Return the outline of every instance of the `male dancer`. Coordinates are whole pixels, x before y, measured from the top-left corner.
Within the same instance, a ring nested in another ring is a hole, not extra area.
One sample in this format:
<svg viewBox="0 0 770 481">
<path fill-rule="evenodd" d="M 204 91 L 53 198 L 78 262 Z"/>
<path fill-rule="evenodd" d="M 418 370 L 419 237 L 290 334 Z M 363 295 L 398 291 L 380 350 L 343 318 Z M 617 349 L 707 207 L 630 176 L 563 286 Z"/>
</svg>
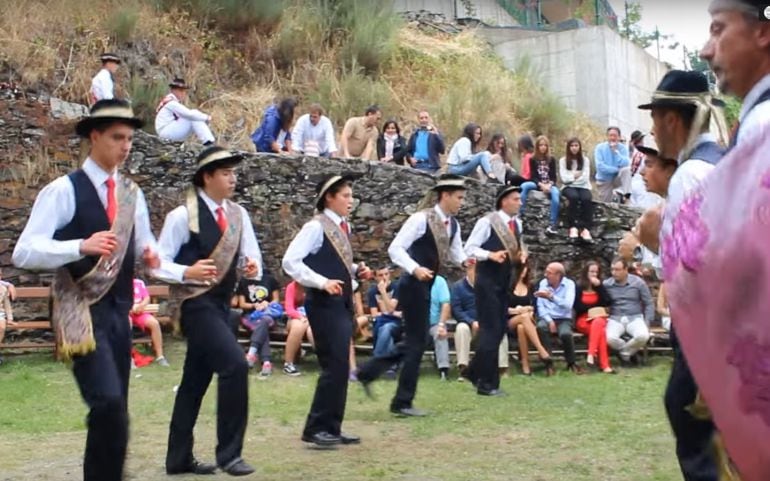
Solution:
<svg viewBox="0 0 770 481">
<path fill-rule="evenodd" d="M 100 56 L 102 64 L 102 68 L 92 79 L 89 97 L 90 105 L 100 100 L 114 99 L 114 75 L 121 63 L 121 59 L 116 55 L 112 53 L 105 53 Z"/>
<path fill-rule="evenodd" d="M 142 191 L 129 179 L 116 171 L 129 155 L 135 129 L 141 127 L 142 121 L 135 117 L 128 103 L 121 100 L 99 100 L 92 106 L 89 116 L 77 123 L 76 133 L 90 142 L 90 151 L 81 168 L 48 184 L 37 197 L 27 224 L 15 247 L 12 258 L 14 265 L 20 268 L 36 270 L 56 270 L 53 288 L 55 302 L 53 322 L 59 338 L 59 352 L 66 358 L 72 357 L 74 374 L 84 400 L 89 407 L 87 421 L 88 429 L 83 470 L 85 481 L 122 480 L 128 437 L 128 418 L 127 399 L 130 368 L 131 334 L 128 317 L 133 301 L 134 256 L 142 258 L 146 267 L 155 268 L 159 266 L 155 239 L 151 231 L 147 207 Z"/>
<path fill-rule="evenodd" d="M 248 411 L 248 366 L 234 333 L 228 324 L 231 298 L 237 279 L 237 267 L 240 257 L 244 259 L 244 276 L 255 277 L 261 273 L 261 253 L 248 214 L 244 208 L 231 201 L 236 183 L 235 169 L 244 157 L 218 146 L 211 146 L 197 156 L 197 168 L 192 180 L 194 188 L 188 191 L 185 205 L 179 206 L 167 215 L 159 240 L 161 258 L 169 263 L 168 267 L 156 272 L 156 276 L 175 283 L 171 289 L 171 317 L 187 339 L 188 345 L 181 382 L 177 394 L 170 426 L 166 468 L 168 474 L 192 473 L 197 474 L 213 474 L 217 466 L 199 462 L 193 457 L 193 431 L 203 398 L 215 372 L 218 376 L 216 464 L 233 477 L 250 474 L 255 470 L 241 458 Z"/>
<path fill-rule="evenodd" d="M 354 264 L 352 248 L 349 241 L 350 227 L 347 218 L 351 211 L 353 203 L 352 176 L 333 175 L 325 177 L 317 186 L 316 206 L 319 214 L 306 223 L 290 244 L 282 260 L 283 269 L 306 289 L 305 307 L 309 323 L 314 333 L 315 347 L 321 369 L 313 401 L 301 438 L 305 442 L 312 443 L 321 448 L 330 448 L 340 444 L 360 444 L 360 437 L 341 432 L 341 425 L 344 417 L 349 371 L 349 353 L 353 330 L 353 285 L 352 272 L 362 279 L 370 277 L 371 272 L 364 263 Z"/>
<path fill-rule="evenodd" d="M 402 312 L 405 338 L 395 358 L 404 360 L 396 394 L 390 405 L 391 413 L 403 416 L 426 416 L 425 412 L 413 407 L 413 400 L 416 394 L 420 363 L 423 355 L 429 330 L 430 294 L 435 274 L 449 261 L 464 265 L 468 259 L 462 248 L 459 223 L 454 217 L 459 212 L 464 200 L 466 187 L 462 176 L 447 174 L 440 177 L 436 185 L 432 187 L 430 194 L 437 194 L 437 202 L 432 207 L 416 212 L 407 219 L 388 249 L 390 259 L 403 270 L 399 286 L 399 305 Z M 371 398 L 370 383 L 379 377 L 395 360 L 391 358 L 372 358 L 359 369 L 358 378 L 367 393 Z"/>
</svg>

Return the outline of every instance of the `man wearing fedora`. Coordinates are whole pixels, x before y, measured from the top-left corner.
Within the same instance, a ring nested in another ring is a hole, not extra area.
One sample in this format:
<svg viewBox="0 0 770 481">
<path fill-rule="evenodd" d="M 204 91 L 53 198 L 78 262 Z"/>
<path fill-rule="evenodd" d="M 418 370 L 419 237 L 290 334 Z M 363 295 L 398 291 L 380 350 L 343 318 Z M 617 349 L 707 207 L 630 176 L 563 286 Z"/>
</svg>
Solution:
<svg viewBox="0 0 770 481">
<path fill-rule="evenodd" d="M 402 269 L 398 290 L 399 294 L 399 306 L 402 311 L 404 338 L 396 355 L 388 358 L 372 358 L 359 369 L 358 378 L 367 393 L 371 398 L 370 384 L 392 365 L 394 361 L 402 360 L 403 364 L 396 393 L 390 405 L 390 412 L 403 416 L 426 416 L 425 412 L 413 407 L 413 401 L 416 394 L 420 363 L 423 355 L 429 331 L 430 295 L 435 276 L 449 261 L 464 265 L 468 259 L 462 248 L 459 223 L 455 218 L 464 201 L 466 188 L 463 177 L 451 174 L 441 176 L 428 193 L 423 203 L 430 206 L 411 215 L 404 224 L 389 247 L 388 253 L 392 261 Z"/>
<path fill-rule="evenodd" d="M 38 195 L 27 223 L 15 247 L 12 258 L 15 267 L 32 270 L 56 270 L 53 290 L 55 298 L 54 323 L 62 356 L 73 359 L 73 372 L 84 400 L 89 407 L 87 422 L 88 430 L 83 468 L 85 481 L 122 480 L 128 437 L 128 413 L 127 398 L 130 367 L 131 333 L 127 318 L 133 303 L 133 283 L 135 259 L 140 257 L 147 268 L 158 268 L 160 263 L 143 192 L 131 181 L 117 171 L 130 153 L 134 131 L 142 125 L 125 100 L 99 100 L 92 106 L 89 116 L 77 123 L 76 134 L 90 142 L 89 154 L 81 168 L 48 184 Z"/>
<path fill-rule="evenodd" d="M 114 99 L 114 75 L 121 63 L 121 59 L 114 53 L 103 53 L 100 57 L 102 68 L 92 79 L 89 98 L 89 104 L 92 105 L 100 100 L 110 99 Z"/>
<path fill-rule="evenodd" d="M 344 175 L 331 175 L 323 178 L 316 186 L 316 207 L 318 214 L 303 226 L 290 244 L 282 260 L 282 267 L 291 277 L 306 288 L 305 310 L 314 335 L 316 352 L 321 369 L 314 397 L 301 438 L 305 442 L 311 443 L 322 448 L 332 448 L 337 445 L 359 444 L 360 437 L 344 433 L 341 429 L 345 410 L 349 371 L 349 355 L 353 329 L 353 276 L 363 279 L 371 277 L 371 270 L 362 262 L 355 265 L 349 238 L 351 230 L 348 219 L 353 205 L 353 177 Z"/>
<path fill-rule="evenodd" d="M 171 211 L 166 217 L 159 240 L 161 258 L 168 263 L 166 268 L 156 271 L 156 276 L 171 282 L 169 309 L 176 328 L 186 337 L 188 345 L 182 377 L 177 393 L 171 421 L 166 462 L 167 474 L 212 474 L 217 466 L 197 461 L 193 454 L 193 431 L 202 401 L 214 373 L 218 375 L 216 464 L 227 473 L 236 476 L 247 475 L 255 470 L 241 458 L 248 411 L 248 366 L 237 340 L 228 323 L 230 301 L 238 276 L 237 267 L 241 264 L 244 277 L 259 278 L 262 272 L 261 252 L 248 213 L 243 207 L 231 201 L 236 184 L 236 166 L 243 160 L 242 156 L 218 146 L 211 146 L 198 155 L 191 189 L 187 191 L 185 204 Z"/>
<path fill-rule="evenodd" d="M 477 260 L 474 288 L 480 333 L 478 349 L 469 367 L 469 376 L 476 386 L 478 395 L 501 396 L 506 394 L 499 389 L 498 350 L 501 341 L 506 334 L 507 327 L 509 299 L 517 276 L 514 270 L 520 265 L 524 255 L 521 244 L 521 222 L 518 215 L 521 204 L 521 188 L 513 186 L 504 186 L 498 190 L 494 211 L 479 219 L 465 244 L 465 253 Z"/>
<path fill-rule="evenodd" d="M 209 127 L 211 116 L 196 109 L 189 109 L 183 103 L 187 96 L 187 92 L 190 88 L 182 78 L 176 78 L 169 83 L 170 91 L 159 103 L 156 109 L 155 130 L 159 137 L 169 140 L 183 142 L 193 133 L 205 147 L 215 142 L 215 138 Z"/>
</svg>

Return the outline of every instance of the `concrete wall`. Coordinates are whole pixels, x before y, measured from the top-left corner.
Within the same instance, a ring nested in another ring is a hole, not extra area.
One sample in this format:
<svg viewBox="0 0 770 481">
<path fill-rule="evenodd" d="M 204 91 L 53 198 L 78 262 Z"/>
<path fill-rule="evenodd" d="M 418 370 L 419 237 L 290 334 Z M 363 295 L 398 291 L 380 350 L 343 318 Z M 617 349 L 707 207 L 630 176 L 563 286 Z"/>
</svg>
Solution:
<svg viewBox="0 0 770 481">
<path fill-rule="evenodd" d="M 489 41 L 508 67 L 514 68 L 523 56 L 529 57 L 547 88 L 554 92 L 573 110 L 585 113 L 601 125 L 618 125 L 626 136 L 634 129 L 648 130 L 651 125 L 648 112 L 637 110 L 637 105 L 646 102 L 668 68 L 642 49 L 605 26 L 599 26 L 522 38 L 522 31 L 517 29 L 480 28 L 479 32 Z"/>
<path fill-rule="evenodd" d="M 424 10 L 443 15 L 450 21 L 456 18 L 474 18 L 482 21 L 489 25 L 504 26 L 515 26 L 519 23 L 505 11 L 496 0 L 471 0 L 467 2 L 473 5 L 474 14 L 470 15 L 462 1 L 458 0 L 393 0 L 395 10 L 399 12 Z"/>
</svg>

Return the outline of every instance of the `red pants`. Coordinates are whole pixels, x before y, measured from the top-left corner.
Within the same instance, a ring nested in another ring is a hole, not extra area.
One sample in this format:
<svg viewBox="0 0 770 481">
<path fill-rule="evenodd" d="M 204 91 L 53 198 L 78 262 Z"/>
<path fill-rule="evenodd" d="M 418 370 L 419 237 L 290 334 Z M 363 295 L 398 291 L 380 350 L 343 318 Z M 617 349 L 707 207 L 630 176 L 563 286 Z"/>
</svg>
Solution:
<svg viewBox="0 0 770 481">
<path fill-rule="evenodd" d="M 602 317 L 595 318 L 589 322 L 587 319 L 587 314 L 583 314 L 576 320 L 576 331 L 588 337 L 588 354 L 598 358 L 599 367 L 603 370 L 610 367 L 606 334 L 607 319 Z"/>
</svg>

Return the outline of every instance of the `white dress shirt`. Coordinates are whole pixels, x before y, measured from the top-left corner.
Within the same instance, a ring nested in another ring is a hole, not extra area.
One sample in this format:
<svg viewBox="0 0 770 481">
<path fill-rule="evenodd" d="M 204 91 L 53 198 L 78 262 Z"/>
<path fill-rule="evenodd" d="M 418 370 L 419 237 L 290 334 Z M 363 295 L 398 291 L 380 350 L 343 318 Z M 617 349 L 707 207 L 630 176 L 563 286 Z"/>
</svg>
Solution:
<svg viewBox="0 0 770 481">
<path fill-rule="evenodd" d="M 95 100 L 112 99 L 114 98 L 114 84 L 111 72 L 107 69 L 103 67 L 93 78 L 91 84 L 91 93 Z"/>
<path fill-rule="evenodd" d="M 744 99 L 742 108 L 740 112 L 740 128 L 738 132 L 737 143 L 750 137 L 764 125 L 770 123 L 770 101 L 766 101 L 759 104 L 752 109 L 751 107 L 766 90 L 770 89 L 770 73 L 761 79 L 750 91 Z"/>
<path fill-rule="evenodd" d="M 303 261 L 309 255 L 317 254 L 323 245 L 324 237 L 324 230 L 320 221 L 313 219 L 305 224 L 291 242 L 282 260 L 282 267 L 291 277 L 303 286 L 322 290 L 329 279 L 313 270 Z M 339 226 L 345 219 L 329 209 L 325 209 L 323 213 Z M 357 264 L 350 265 L 351 279 L 358 268 Z"/>
<path fill-rule="evenodd" d="M 186 206 L 182 205 L 169 212 L 165 219 L 158 243 L 160 251 L 160 257 L 163 262 L 161 268 L 154 271 L 152 276 L 171 283 L 184 283 L 184 273 L 189 266 L 175 263 L 174 259 L 182 246 L 190 241 L 189 218 Z M 258 267 L 257 280 L 261 279 L 263 268 L 261 251 L 248 213 L 242 206 L 237 205 L 241 212 L 241 218 L 242 224 L 239 256 L 255 260 Z M 199 189 L 198 193 L 216 220 L 217 210 L 221 206 Z"/>
<path fill-rule="evenodd" d="M 299 152 L 305 152 L 307 141 L 317 143 L 319 155 L 333 152 L 337 152 L 334 129 L 329 118 L 325 116 L 321 116 L 317 125 L 313 125 L 308 114 L 304 114 L 298 119 L 292 132 L 292 150 Z"/>
<path fill-rule="evenodd" d="M 173 93 L 169 93 L 163 100 L 168 100 L 160 109 L 156 114 L 155 123 L 156 132 L 158 132 L 168 125 L 180 118 L 192 121 L 199 121 L 206 122 L 210 120 L 211 116 L 195 109 L 190 109 L 183 105 Z"/>
<path fill-rule="evenodd" d="M 489 238 L 492 232 L 491 224 L 487 216 L 482 216 L 476 223 L 465 245 L 465 252 L 468 256 L 473 257 L 480 261 L 486 261 L 489 257 L 490 251 L 486 250 L 481 247 Z M 522 232 L 522 224 L 518 216 L 514 217 L 509 217 L 502 209 L 495 212 L 507 227 L 510 220 L 515 220 L 517 226 L 518 232 Z"/>
<path fill-rule="evenodd" d="M 388 253 L 392 261 L 400 267 L 406 272 L 413 274 L 414 270 L 421 266 L 413 259 L 410 256 L 407 251 L 415 241 L 424 235 L 428 226 L 426 215 L 422 212 L 417 212 L 409 217 L 400 230 L 388 248 Z M 455 236 L 450 239 L 450 248 L 449 257 L 451 261 L 461 264 L 468 258 L 463 250 L 462 245 L 459 224 Z M 438 214 L 441 221 L 445 223 L 450 219 L 440 208 L 438 204 L 433 207 Z M 448 235 L 451 235 L 451 231 L 452 221 L 446 227 Z"/>
<path fill-rule="evenodd" d="M 15 247 L 12 257 L 13 264 L 17 267 L 32 270 L 51 270 L 86 257 L 80 253 L 80 244 L 84 239 L 61 241 L 53 239 L 54 233 L 63 228 L 73 219 L 76 209 L 75 193 L 73 185 L 68 176 L 62 176 L 47 185 L 38 195 L 34 204 L 28 221 Z M 135 243 L 135 256 L 140 257 L 146 247 L 150 247 L 152 251 L 157 252 L 157 244 L 151 229 L 147 206 L 143 193 L 140 188 L 137 194 L 134 225 Z M 107 187 L 105 183 L 110 174 L 105 171 L 94 161 L 89 156 L 83 164 L 82 168 L 95 187 L 100 199 L 106 210 L 107 200 Z M 111 175 L 117 180 L 120 174 L 116 171 Z"/>
</svg>

